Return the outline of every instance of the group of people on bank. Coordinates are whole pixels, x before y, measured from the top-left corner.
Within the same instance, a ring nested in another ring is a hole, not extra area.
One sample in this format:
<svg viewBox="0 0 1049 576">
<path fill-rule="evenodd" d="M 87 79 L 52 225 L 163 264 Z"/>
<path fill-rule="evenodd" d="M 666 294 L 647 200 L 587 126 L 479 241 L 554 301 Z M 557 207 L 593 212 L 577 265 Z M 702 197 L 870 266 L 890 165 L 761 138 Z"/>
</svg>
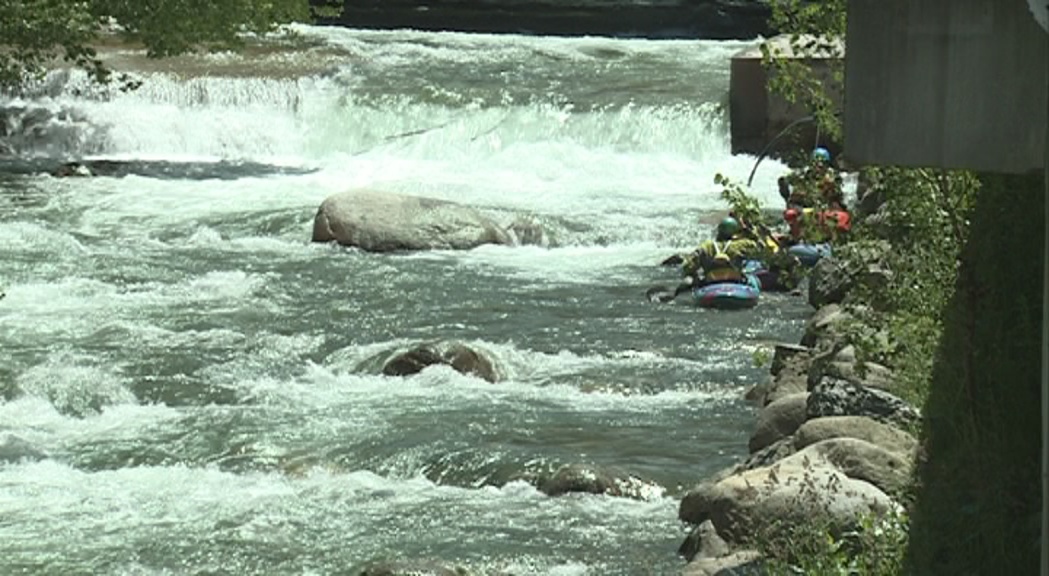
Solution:
<svg viewBox="0 0 1049 576">
<path fill-rule="evenodd" d="M 794 253 L 793 247 L 837 244 L 846 239 L 851 229 L 851 218 L 845 203 L 840 174 L 834 169 L 829 151 L 821 147 L 815 149 L 807 166 L 778 179 L 779 191 L 786 204 L 783 216 L 789 231 L 785 234 L 774 233 L 759 222 L 748 222 L 731 213 L 719 222 L 714 238 L 705 241 L 692 252 L 680 258 L 680 262 L 689 287 L 693 289 L 716 283 L 747 282 L 746 262 L 758 261 L 776 278 L 780 289 L 792 290 L 800 279 L 802 263 Z"/>
</svg>

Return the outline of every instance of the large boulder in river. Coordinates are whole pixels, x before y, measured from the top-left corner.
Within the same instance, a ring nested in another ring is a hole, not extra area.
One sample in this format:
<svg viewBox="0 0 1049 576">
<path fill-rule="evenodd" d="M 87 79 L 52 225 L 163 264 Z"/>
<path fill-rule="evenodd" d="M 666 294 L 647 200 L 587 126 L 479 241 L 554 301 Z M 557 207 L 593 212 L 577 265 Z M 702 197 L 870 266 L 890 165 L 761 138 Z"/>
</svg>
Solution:
<svg viewBox="0 0 1049 576">
<path fill-rule="evenodd" d="M 512 239 L 500 226 L 471 207 L 443 200 L 362 189 L 333 194 L 323 201 L 315 217 L 312 240 L 316 242 L 335 241 L 342 245 L 357 247 L 370 252 L 384 252 L 410 250 L 454 249 L 469 249 L 485 244 L 512 244 Z"/>
</svg>

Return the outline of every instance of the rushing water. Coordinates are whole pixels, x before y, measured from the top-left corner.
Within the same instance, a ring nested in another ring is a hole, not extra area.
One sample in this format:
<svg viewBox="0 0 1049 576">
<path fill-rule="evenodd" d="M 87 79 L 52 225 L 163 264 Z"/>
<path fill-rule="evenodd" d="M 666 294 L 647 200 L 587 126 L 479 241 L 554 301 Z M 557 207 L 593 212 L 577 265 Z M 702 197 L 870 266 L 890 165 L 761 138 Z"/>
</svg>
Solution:
<svg viewBox="0 0 1049 576">
<path fill-rule="evenodd" d="M 755 158 L 729 155 L 727 117 L 728 58 L 746 43 L 498 36 L 303 28 L 296 43 L 242 56 L 220 55 L 151 63 L 132 53 L 108 52 L 111 63 L 138 74 L 144 85 L 130 93 L 86 89 L 78 75 L 56 75 L 34 97 L 4 103 L 6 109 L 37 110 L 45 120 L 10 139 L 17 154 L 0 165 L 0 350 L 0 574 L 344 573 L 375 558 L 441 558 L 487 572 L 569 575 L 674 574 L 683 566 L 675 551 L 687 530 L 675 517 L 683 490 L 743 455 L 754 418 L 740 393 L 764 377 L 751 354 L 773 339 L 795 340 L 807 311 L 801 299 L 770 293 L 751 311 L 720 312 L 645 301 L 645 288 L 677 281 L 658 261 L 703 239 L 723 208 L 712 180 L 717 171 L 745 181 Z M 555 247 L 484 247 L 469 251 L 375 255 L 309 242 L 313 215 L 326 195 L 360 186 L 448 199 L 476 206 L 503 223 L 525 213 L 544 223 Z M 460 340 L 490 354 L 503 378 L 494 384 L 438 367 L 404 379 L 380 375 L 382 359 L 411 345 L 437 339 Z M 644 499 L 578 494 L 550 498 L 517 477 L 568 463 L 586 463 L 621 469 L 650 483 Z M 119 174 L 88 179 L 52 177 L 39 171 L 44 160 L 84 156 L 126 160 Z M 754 191 L 773 208 L 780 164 L 766 160 L 757 171 Z"/>
</svg>

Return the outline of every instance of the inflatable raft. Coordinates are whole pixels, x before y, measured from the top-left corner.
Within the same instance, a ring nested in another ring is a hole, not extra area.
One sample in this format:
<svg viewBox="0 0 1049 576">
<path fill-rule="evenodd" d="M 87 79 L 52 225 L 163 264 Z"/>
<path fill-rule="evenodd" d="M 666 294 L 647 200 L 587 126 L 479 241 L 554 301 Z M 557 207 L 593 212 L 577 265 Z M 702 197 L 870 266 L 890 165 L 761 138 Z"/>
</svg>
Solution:
<svg viewBox="0 0 1049 576">
<path fill-rule="evenodd" d="M 758 280 L 760 290 L 766 292 L 781 292 L 790 290 L 780 283 L 780 274 L 778 270 L 771 270 L 762 262 L 753 260 L 749 260 L 744 265 L 744 269 L 745 273 L 754 275 Z"/>
<path fill-rule="evenodd" d="M 693 296 L 698 306 L 706 308 L 727 309 L 743 309 L 755 307 L 761 292 L 760 282 L 755 275 L 747 274 L 747 283 L 728 282 L 709 284 L 693 290 Z"/>
<path fill-rule="evenodd" d="M 799 243 L 789 247 L 788 252 L 796 256 L 802 265 L 808 267 L 813 267 L 822 257 L 831 255 L 831 245 L 826 243 L 814 244 Z"/>
</svg>

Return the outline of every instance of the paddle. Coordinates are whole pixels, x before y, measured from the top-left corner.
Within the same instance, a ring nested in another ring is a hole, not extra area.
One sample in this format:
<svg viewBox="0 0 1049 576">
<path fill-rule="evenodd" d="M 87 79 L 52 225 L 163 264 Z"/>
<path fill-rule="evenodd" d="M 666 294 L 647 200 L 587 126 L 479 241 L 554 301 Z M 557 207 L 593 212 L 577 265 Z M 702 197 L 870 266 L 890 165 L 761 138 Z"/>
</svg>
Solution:
<svg viewBox="0 0 1049 576">
<path fill-rule="evenodd" d="M 678 285 L 676 289 L 672 291 L 668 288 L 664 286 L 655 286 L 646 291 L 646 296 L 649 301 L 659 303 L 664 303 L 671 302 L 681 294 L 692 291 L 692 283 L 683 283 Z"/>
<path fill-rule="evenodd" d="M 681 265 L 684 261 L 684 257 L 679 254 L 675 254 L 663 260 L 660 264 L 662 266 L 677 266 Z"/>
</svg>

